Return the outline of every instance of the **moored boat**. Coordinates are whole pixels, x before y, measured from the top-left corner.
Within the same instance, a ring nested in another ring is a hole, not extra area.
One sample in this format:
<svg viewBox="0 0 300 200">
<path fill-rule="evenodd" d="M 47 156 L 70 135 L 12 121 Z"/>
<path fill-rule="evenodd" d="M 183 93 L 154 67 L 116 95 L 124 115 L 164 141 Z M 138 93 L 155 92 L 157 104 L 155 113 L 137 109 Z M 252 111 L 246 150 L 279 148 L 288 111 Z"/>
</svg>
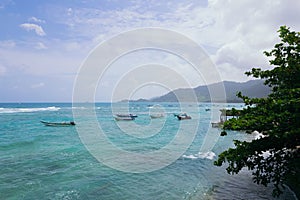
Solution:
<svg viewBox="0 0 300 200">
<path fill-rule="evenodd" d="M 117 114 L 114 116 L 115 120 L 120 121 L 127 121 L 136 120 L 134 119 L 138 117 L 138 116 L 133 114 Z"/>
<path fill-rule="evenodd" d="M 149 116 L 153 119 L 160 118 L 162 118 L 166 116 L 162 113 L 157 113 L 159 114 L 152 114 Z"/>
<path fill-rule="evenodd" d="M 184 120 L 191 119 L 191 116 L 189 116 L 185 113 L 181 113 L 183 114 L 174 114 L 174 117 L 175 115 L 178 119 L 179 120 Z"/>
<path fill-rule="evenodd" d="M 53 122 L 39 121 L 42 123 L 46 126 L 72 126 L 76 125 L 75 122 L 72 121 L 68 122 Z"/>
</svg>

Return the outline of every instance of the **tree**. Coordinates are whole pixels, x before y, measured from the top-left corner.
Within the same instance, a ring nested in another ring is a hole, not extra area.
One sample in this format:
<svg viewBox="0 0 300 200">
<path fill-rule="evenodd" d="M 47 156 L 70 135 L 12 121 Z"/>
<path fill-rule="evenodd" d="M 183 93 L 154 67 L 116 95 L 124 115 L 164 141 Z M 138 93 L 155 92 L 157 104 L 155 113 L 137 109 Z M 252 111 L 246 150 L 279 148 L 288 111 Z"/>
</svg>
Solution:
<svg viewBox="0 0 300 200">
<path fill-rule="evenodd" d="M 246 106 L 239 114 L 241 115 L 236 119 L 230 119 L 224 123 L 223 130 L 245 130 L 248 132 L 258 131 L 264 136 L 250 142 L 234 140 L 235 148 L 230 148 L 219 155 L 218 160 L 213 164 L 220 166 L 224 163 L 228 162 L 227 172 L 231 174 L 237 174 L 242 168 L 247 167 L 252 173 L 254 182 L 267 186 L 269 183 L 273 183 L 275 187 L 273 191 L 273 196 L 279 196 L 282 192 L 284 188 L 283 184 L 291 177 L 299 183 L 300 155 L 299 157 L 300 149 L 300 32 L 291 31 L 286 26 L 282 26 L 278 31 L 281 42 L 275 45 L 273 49 L 269 52 L 263 52 L 267 57 L 271 57 L 269 63 L 275 67 L 273 69 L 264 71 L 259 68 L 254 68 L 250 71 L 244 74 L 265 80 L 265 84 L 272 88 L 272 92 L 267 98 L 251 98 L 244 96 L 240 92 L 236 95 L 243 100 Z"/>
</svg>

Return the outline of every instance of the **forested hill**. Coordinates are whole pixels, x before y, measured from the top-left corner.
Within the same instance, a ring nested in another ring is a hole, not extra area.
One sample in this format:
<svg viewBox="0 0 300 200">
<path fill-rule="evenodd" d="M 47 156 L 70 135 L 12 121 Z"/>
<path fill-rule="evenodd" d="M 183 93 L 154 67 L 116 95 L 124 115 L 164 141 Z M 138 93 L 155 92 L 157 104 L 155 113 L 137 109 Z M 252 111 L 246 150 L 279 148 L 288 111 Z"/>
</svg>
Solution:
<svg viewBox="0 0 300 200">
<path fill-rule="evenodd" d="M 264 85 L 262 80 L 252 80 L 245 82 L 238 82 L 226 81 L 209 85 L 199 86 L 195 88 L 191 89 L 187 88 L 182 89 L 178 89 L 168 93 L 162 96 L 150 99 L 150 101 L 157 102 L 174 102 L 178 101 L 175 94 L 179 97 L 180 101 L 185 102 L 193 101 L 193 90 L 196 95 L 199 102 L 211 102 L 210 93 L 208 87 L 216 96 L 213 101 L 221 102 L 222 97 L 218 98 L 218 91 L 221 87 L 220 88 L 221 84 L 224 84 L 226 95 L 226 102 L 242 102 L 241 99 L 237 98 L 236 95 L 237 92 L 241 91 L 243 95 L 250 97 L 266 97 L 270 93 L 270 89 L 268 86 Z"/>
</svg>

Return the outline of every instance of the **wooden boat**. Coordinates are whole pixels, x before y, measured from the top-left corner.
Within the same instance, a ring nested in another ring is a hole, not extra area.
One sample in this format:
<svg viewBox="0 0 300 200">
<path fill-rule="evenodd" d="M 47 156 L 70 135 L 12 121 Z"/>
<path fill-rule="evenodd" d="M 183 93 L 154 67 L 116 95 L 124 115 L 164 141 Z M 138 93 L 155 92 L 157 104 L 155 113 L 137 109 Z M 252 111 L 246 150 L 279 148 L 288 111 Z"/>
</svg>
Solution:
<svg viewBox="0 0 300 200">
<path fill-rule="evenodd" d="M 72 126 L 76 125 L 75 122 L 72 121 L 68 122 L 53 122 L 39 121 L 42 123 L 46 126 Z"/>
<path fill-rule="evenodd" d="M 189 116 L 185 113 L 181 114 L 174 114 L 174 117 L 175 115 L 178 119 L 179 120 L 184 120 L 191 119 L 191 116 Z"/>
<path fill-rule="evenodd" d="M 138 117 L 138 116 L 133 114 L 118 114 L 114 116 L 115 120 L 120 121 L 127 121 L 136 120 L 134 119 Z"/>
</svg>

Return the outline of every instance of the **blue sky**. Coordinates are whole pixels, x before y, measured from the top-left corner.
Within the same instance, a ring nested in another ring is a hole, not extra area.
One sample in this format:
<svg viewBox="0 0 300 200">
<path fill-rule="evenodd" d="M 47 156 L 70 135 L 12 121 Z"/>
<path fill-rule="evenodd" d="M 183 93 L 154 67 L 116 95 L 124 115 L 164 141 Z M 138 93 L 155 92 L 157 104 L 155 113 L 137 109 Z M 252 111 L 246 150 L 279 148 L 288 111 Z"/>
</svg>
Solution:
<svg viewBox="0 0 300 200">
<path fill-rule="evenodd" d="M 219 0 L 197 0 L 177 1 L 133 0 L 129 1 L 113 0 L 88 0 L 76 1 L 66 0 L 62 1 L 54 0 L 47 1 L 33 0 L 28 1 L 20 0 L 0 0 L 0 22 L 1 26 L 0 37 L 0 102 L 34 102 L 39 101 L 50 102 L 71 101 L 74 82 L 79 69 L 83 62 L 92 50 L 100 43 L 122 32 L 138 28 L 157 27 L 176 31 L 187 36 L 202 46 L 217 68 L 222 80 L 243 81 L 249 80 L 243 73 L 255 66 L 259 66 L 264 69 L 269 68 L 268 63 L 262 52 L 273 47 L 278 40 L 276 32 L 281 24 L 289 26 L 294 30 L 300 31 L 300 1 L 294 0 L 247 0 L 241 1 Z M 109 92 L 122 71 L 115 65 L 115 71 L 106 77 L 103 85 L 96 96 L 96 101 L 110 101 Z M 135 57 L 139 57 L 139 64 L 150 63 L 149 57 L 158 56 L 157 60 L 164 60 L 163 63 L 185 65 L 173 57 L 164 54 L 148 56 L 148 52 L 129 57 L 119 64 L 138 62 Z M 135 94 L 134 98 L 155 96 L 165 92 L 163 89 L 149 89 Z M 191 72 L 192 86 L 204 84 L 202 80 L 194 78 Z M 182 73 L 189 77 L 189 69 L 182 67 Z"/>
</svg>

